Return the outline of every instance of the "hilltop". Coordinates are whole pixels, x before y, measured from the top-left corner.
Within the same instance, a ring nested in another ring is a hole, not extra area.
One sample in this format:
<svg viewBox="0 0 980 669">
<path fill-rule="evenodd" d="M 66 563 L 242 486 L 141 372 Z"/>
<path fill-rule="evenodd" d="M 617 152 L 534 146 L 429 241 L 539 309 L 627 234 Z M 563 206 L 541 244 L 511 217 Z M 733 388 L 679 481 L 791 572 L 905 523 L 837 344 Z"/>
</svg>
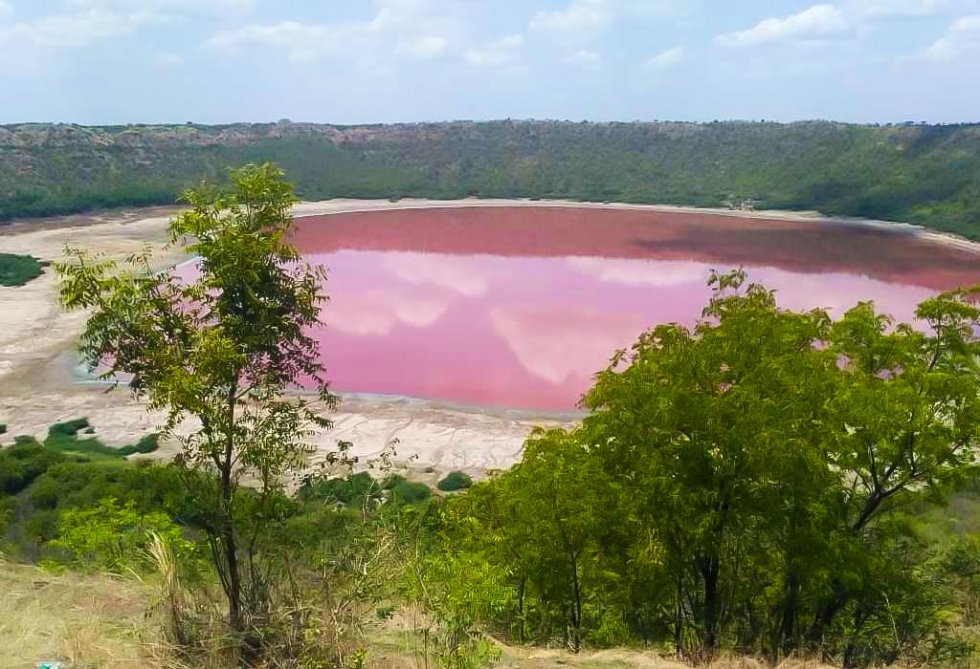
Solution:
<svg viewBox="0 0 980 669">
<path fill-rule="evenodd" d="M 91 127 L 59 124 L 0 125 L 0 220 L 63 214 L 100 208 L 172 203 L 180 192 L 204 178 L 222 178 L 228 166 L 248 161 L 274 160 L 289 172 L 303 199 L 423 197 L 448 200 L 462 197 L 549 198 L 743 208 L 817 210 L 827 214 L 908 222 L 980 239 L 980 125 L 915 125 L 869 126 L 818 121 L 787 124 L 752 122 L 679 123 L 673 122 L 590 123 L 506 120 L 500 121 L 348 126 L 289 122 L 219 125 L 142 125 Z"/>
</svg>

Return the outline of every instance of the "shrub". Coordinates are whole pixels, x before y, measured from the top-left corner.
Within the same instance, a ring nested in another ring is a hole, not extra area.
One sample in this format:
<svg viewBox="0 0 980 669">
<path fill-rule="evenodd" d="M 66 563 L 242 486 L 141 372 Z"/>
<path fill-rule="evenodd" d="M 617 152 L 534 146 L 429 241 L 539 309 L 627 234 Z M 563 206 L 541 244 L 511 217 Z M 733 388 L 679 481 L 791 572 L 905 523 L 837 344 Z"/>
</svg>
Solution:
<svg viewBox="0 0 980 669">
<path fill-rule="evenodd" d="M 361 506 L 370 493 L 379 489 L 378 483 L 366 472 L 360 472 L 344 477 L 334 477 L 330 478 L 312 477 L 305 480 L 298 491 L 297 495 L 300 500 L 307 502 L 318 502 L 326 504 L 341 504 L 347 506 Z"/>
<path fill-rule="evenodd" d="M 463 472 L 457 471 L 453 471 L 437 483 L 437 488 L 441 491 L 450 492 L 468 489 L 472 486 L 473 482 L 470 476 Z"/>
<path fill-rule="evenodd" d="M 23 490 L 52 466 L 63 461 L 64 457 L 48 450 L 31 438 L 18 437 L 14 445 L 0 450 L 0 494 L 15 495 Z"/>
<path fill-rule="evenodd" d="M 79 433 L 92 434 L 95 430 L 86 417 L 54 424 L 49 429 L 44 445 L 48 449 L 59 452 L 84 454 L 90 456 L 109 458 L 123 458 L 137 453 L 144 454 L 156 451 L 159 446 L 159 434 L 155 433 L 143 437 L 134 445 L 129 445 L 118 448 L 109 447 L 97 438 L 93 437 L 82 439 L 77 438 Z"/>
<path fill-rule="evenodd" d="M 131 569 L 139 571 L 147 570 L 152 566 L 147 549 L 152 533 L 160 536 L 168 545 L 189 551 L 189 545 L 183 539 L 181 531 L 166 514 L 157 511 L 142 513 L 132 501 L 122 505 L 112 498 L 107 498 L 100 501 L 98 505 L 90 508 L 68 508 L 61 513 L 58 525 L 58 537 L 51 546 L 65 551 L 71 562 L 87 568 L 115 572 Z"/>
<path fill-rule="evenodd" d="M 138 453 L 141 454 L 147 454 L 156 451 L 159 447 L 160 433 L 153 433 L 143 437 L 134 445 L 125 446 L 116 450 L 121 456 L 127 456 Z"/>
<path fill-rule="evenodd" d="M 11 287 L 21 286 L 43 274 L 43 264 L 34 256 L 0 253 L 0 286 Z"/>
<path fill-rule="evenodd" d="M 398 505 L 409 505 L 424 502 L 430 499 L 432 495 L 431 489 L 425 484 L 410 481 L 399 475 L 391 475 L 384 480 L 383 489 L 389 492 L 389 502 Z"/>
</svg>

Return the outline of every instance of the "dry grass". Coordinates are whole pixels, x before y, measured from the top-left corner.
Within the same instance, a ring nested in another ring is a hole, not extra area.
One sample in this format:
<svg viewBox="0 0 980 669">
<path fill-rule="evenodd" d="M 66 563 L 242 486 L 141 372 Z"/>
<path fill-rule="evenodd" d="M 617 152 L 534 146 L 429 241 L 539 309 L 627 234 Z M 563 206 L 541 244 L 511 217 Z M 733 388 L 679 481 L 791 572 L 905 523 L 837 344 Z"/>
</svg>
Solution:
<svg viewBox="0 0 980 669">
<path fill-rule="evenodd" d="M 568 653 L 551 651 L 535 651 L 513 655 L 514 651 L 505 654 L 499 666 L 517 669 L 547 669 L 565 667 L 572 669 L 691 669 L 689 665 L 664 657 L 655 653 L 615 649 L 592 652 L 583 652 L 578 655 Z M 769 665 L 750 658 L 735 658 L 721 658 L 703 669 L 772 669 Z M 777 669 L 834 669 L 820 663 L 791 660 L 781 664 Z"/>
<path fill-rule="evenodd" d="M 148 607 L 148 592 L 137 582 L 98 575 L 54 574 L 31 567 L 0 562 L 0 666 L 4 669 L 33 669 L 41 660 L 61 660 L 74 669 L 126 669 L 147 667 L 142 654 L 141 635 L 147 628 L 145 613 Z"/>
<path fill-rule="evenodd" d="M 497 644 L 503 653 L 494 669 L 692 669 L 691 665 L 653 651 L 632 650 L 619 648 L 593 651 L 585 650 L 576 654 L 564 650 L 526 647 L 515 647 Z M 419 645 L 411 630 L 410 612 L 399 610 L 391 621 L 367 631 L 369 653 L 366 665 L 369 669 L 438 669 L 438 665 L 431 658 L 427 665 L 419 652 Z M 701 665 L 695 669 L 773 669 L 770 665 L 752 658 L 733 656 L 725 656 L 707 665 Z M 774 669 L 836 669 L 834 667 L 810 660 L 787 660 Z"/>
<path fill-rule="evenodd" d="M 73 669 L 185 669 L 169 652 L 159 620 L 147 618 L 147 610 L 160 599 L 159 586 L 152 588 L 134 579 L 72 573 L 54 574 L 32 567 L 0 562 L 0 669 L 33 669 L 41 660 L 61 660 Z M 652 652 L 617 649 L 574 654 L 557 650 L 502 647 L 500 669 L 688 669 L 686 665 Z M 410 633 L 396 624 L 367 631 L 367 666 L 373 669 L 424 669 L 424 664 L 413 650 Z M 734 657 L 718 660 L 707 669 L 769 669 L 766 665 L 751 659 Z M 779 669 L 832 669 L 816 662 L 791 661 L 781 664 Z"/>
</svg>

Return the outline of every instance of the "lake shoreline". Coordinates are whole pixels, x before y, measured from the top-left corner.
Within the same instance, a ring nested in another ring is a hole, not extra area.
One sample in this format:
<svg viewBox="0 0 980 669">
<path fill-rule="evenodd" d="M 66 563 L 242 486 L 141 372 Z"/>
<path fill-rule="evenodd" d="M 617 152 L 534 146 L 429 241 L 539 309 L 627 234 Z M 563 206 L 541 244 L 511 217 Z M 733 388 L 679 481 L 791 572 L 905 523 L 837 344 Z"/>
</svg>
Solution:
<svg viewBox="0 0 980 669">
<path fill-rule="evenodd" d="M 632 210 L 671 213 L 715 215 L 744 219 L 800 222 L 869 228 L 897 234 L 913 235 L 929 241 L 952 246 L 980 254 L 980 240 L 975 241 L 957 234 L 906 222 L 828 215 L 818 211 L 773 209 L 763 210 L 740 210 L 718 207 L 699 207 L 683 205 L 629 203 L 621 202 L 595 202 L 558 199 L 540 199 L 466 198 L 451 200 L 435 200 L 420 198 L 402 198 L 397 200 L 338 198 L 329 200 L 298 201 L 292 210 L 295 218 L 344 213 L 368 212 L 386 210 L 485 207 L 557 207 Z M 187 208 L 175 205 L 124 208 L 38 218 L 15 219 L 0 225 L 0 237 L 15 236 L 42 229 L 79 228 L 109 223 L 130 224 L 151 218 L 170 217 Z"/>
<path fill-rule="evenodd" d="M 151 415 L 123 389 L 107 394 L 103 387 L 74 383 L 62 357 L 71 349 L 84 324 L 84 314 L 64 314 L 58 305 L 55 279 L 51 271 L 21 288 L 0 289 L 0 423 L 7 422 L 11 434 L 33 434 L 43 437 L 49 424 L 87 415 L 108 444 L 123 445 L 153 430 L 160 417 Z M 524 439 L 534 426 L 570 424 L 581 416 L 575 412 L 518 411 L 374 394 L 344 394 L 340 409 L 333 415 L 335 429 L 315 435 L 314 442 L 322 453 L 332 450 L 339 439 L 355 443 L 353 454 L 363 461 L 379 455 L 393 441 L 397 441 L 398 459 L 424 480 L 457 468 L 475 474 L 509 466 L 519 458 Z M 166 242 L 166 228 L 170 217 L 181 209 L 156 207 L 15 223 L 0 227 L 0 252 L 31 254 L 46 260 L 60 259 L 66 244 L 78 244 L 118 261 L 148 245 L 161 248 Z M 980 243 L 908 224 L 820 216 L 812 212 L 738 211 L 657 205 L 584 203 L 558 200 L 465 200 L 441 201 L 403 199 L 395 203 L 385 200 L 334 200 L 296 204 L 293 215 L 300 217 L 368 211 L 480 207 L 562 207 L 603 210 L 618 209 L 676 213 L 709 214 L 748 219 L 851 226 L 884 230 L 980 255 Z M 186 255 L 169 248 L 156 257 L 157 269 L 171 267 L 187 260 Z M 165 444 L 155 458 L 174 455 L 176 444 Z"/>
</svg>

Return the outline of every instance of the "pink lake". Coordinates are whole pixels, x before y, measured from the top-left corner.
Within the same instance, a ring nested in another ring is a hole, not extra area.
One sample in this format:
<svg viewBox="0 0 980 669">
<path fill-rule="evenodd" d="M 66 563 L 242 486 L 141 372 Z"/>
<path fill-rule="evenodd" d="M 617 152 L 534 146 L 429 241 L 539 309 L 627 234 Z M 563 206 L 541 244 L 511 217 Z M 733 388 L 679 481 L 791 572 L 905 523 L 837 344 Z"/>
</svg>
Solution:
<svg viewBox="0 0 980 669">
<path fill-rule="evenodd" d="M 308 261 L 327 265 L 330 275 L 323 325 L 316 334 L 333 388 L 341 392 L 401 395 L 463 404 L 551 411 L 572 410 L 596 371 L 604 367 L 615 349 L 629 346 L 642 331 L 660 322 L 693 323 L 711 293 L 705 283 L 711 270 L 745 266 L 751 279 L 776 289 L 781 306 L 797 309 L 824 307 L 837 315 L 860 300 L 873 300 L 880 309 L 909 321 L 918 302 L 942 290 L 980 282 L 980 255 L 899 233 L 855 226 L 754 219 L 708 214 L 619 209 L 517 206 L 419 209 L 337 214 L 298 219 L 294 240 Z"/>
</svg>

